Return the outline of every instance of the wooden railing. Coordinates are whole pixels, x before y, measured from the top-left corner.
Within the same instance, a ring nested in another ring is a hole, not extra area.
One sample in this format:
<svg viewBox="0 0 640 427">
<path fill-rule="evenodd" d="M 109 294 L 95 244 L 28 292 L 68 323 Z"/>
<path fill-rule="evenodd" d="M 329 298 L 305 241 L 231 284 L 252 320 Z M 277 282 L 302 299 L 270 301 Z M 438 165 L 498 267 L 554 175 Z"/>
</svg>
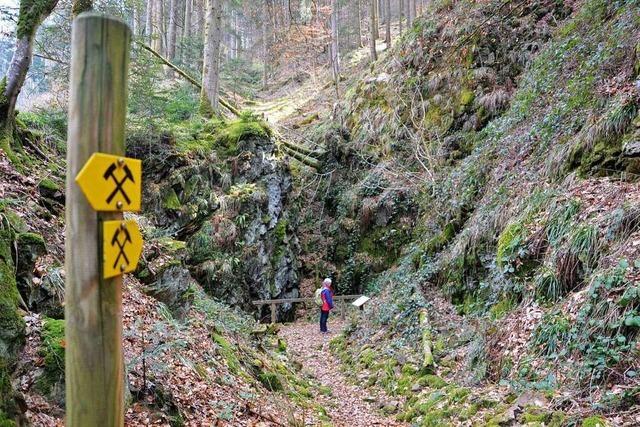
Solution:
<svg viewBox="0 0 640 427">
<path fill-rule="evenodd" d="M 259 300 L 251 302 L 255 305 L 259 307 L 259 311 L 261 312 L 264 305 L 270 305 L 271 315 L 271 323 L 277 323 L 277 305 L 288 303 L 314 303 L 314 298 L 287 298 L 283 299 Z M 334 303 L 340 310 L 340 315 L 342 319 L 345 319 L 346 315 L 347 300 L 357 300 L 362 295 L 338 295 L 333 297 Z"/>
</svg>

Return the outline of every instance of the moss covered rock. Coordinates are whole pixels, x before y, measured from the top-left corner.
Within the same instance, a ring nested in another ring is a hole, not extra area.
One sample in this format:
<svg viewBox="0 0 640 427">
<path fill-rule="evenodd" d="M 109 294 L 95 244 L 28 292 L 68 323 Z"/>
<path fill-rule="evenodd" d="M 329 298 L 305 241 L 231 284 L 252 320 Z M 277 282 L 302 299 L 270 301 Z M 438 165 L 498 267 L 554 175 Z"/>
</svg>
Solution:
<svg viewBox="0 0 640 427">
<path fill-rule="evenodd" d="M 61 402 L 64 395 L 64 379 L 65 349 L 66 345 L 65 340 L 65 321 L 47 318 L 45 318 L 42 327 L 42 344 L 39 351 L 44 361 L 44 371 L 37 381 L 37 388 L 43 393 L 49 395 L 57 401 Z"/>
</svg>

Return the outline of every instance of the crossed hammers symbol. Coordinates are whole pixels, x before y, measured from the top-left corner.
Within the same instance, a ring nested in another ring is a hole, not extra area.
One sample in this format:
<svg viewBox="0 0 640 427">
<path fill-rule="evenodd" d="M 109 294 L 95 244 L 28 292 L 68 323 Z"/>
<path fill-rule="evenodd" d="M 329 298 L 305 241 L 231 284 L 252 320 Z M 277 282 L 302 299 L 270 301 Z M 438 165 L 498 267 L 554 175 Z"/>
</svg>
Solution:
<svg viewBox="0 0 640 427">
<path fill-rule="evenodd" d="M 117 168 L 116 163 L 112 163 L 109 167 L 105 172 L 103 176 L 105 180 L 112 179 L 116 185 L 116 187 L 107 198 L 106 202 L 110 203 L 118 192 L 122 194 L 128 204 L 132 203 L 123 188 L 124 183 L 128 180 L 135 182 L 133 175 L 128 165 L 124 164 L 123 169 L 126 175 L 120 180 L 118 180 L 114 173 Z"/>
<path fill-rule="evenodd" d="M 117 256 L 113 265 L 113 268 L 116 268 L 121 256 L 128 265 L 130 263 L 124 251 L 124 247 L 125 247 L 127 243 L 133 243 L 129 232 L 127 228 L 121 228 L 123 229 L 118 228 L 112 239 L 111 244 L 113 246 L 119 246 L 119 252 Z M 125 234 L 125 238 L 122 242 L 119 238 L 121 231 Z"/>
</svg>

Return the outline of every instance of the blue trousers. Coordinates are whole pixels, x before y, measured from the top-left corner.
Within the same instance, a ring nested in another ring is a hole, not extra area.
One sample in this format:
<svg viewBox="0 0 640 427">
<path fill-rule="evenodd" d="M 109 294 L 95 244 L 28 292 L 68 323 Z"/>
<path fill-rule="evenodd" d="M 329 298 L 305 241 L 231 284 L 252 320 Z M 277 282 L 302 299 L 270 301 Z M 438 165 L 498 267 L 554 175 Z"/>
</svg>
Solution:
<svg viewBox="0 0 640 427">
<path fill-rule="evenodd" d="M 328 331 L 327 326 L 327 322 L 329 315 L 329 311 L 322 311 L 321 309 L 320 318 L 320 331 L 322 332 L 326 332 Z"/>
</svg>

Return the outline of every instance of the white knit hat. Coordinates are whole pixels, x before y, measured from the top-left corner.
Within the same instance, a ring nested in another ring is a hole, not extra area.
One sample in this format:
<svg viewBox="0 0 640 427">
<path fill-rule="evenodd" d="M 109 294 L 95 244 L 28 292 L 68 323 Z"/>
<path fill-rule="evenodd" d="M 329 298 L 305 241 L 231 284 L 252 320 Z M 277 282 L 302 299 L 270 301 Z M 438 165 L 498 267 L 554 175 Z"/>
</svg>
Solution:
<svg viewBox="0 0 640 427">
<path fill-rule="evenodd" d="M 323 281 L 323 286 L 328 286 L 332 284 L 332 280 L 329 278 L 325 278 Z"/>
</svg>

